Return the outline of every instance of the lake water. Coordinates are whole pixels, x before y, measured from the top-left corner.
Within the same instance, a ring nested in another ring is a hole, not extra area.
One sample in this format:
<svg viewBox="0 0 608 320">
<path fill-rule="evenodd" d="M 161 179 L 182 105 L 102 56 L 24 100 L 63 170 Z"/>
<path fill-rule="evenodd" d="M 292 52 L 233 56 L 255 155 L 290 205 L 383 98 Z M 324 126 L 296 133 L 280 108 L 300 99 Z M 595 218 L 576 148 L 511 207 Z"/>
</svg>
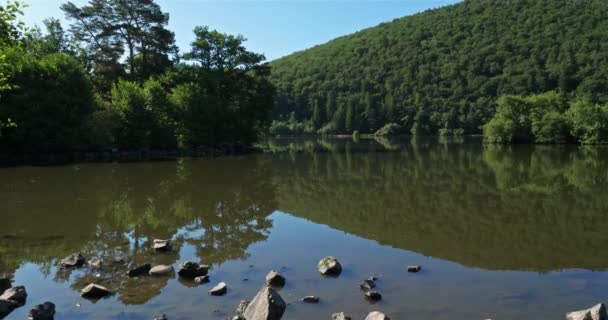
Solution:
<svg viewBox="0 0 608 320">
<path fill-rule="evenodd" d="M 25 285 L 29 294 L 26 304 L 5 318 L 23 320 L 34 305 L 50 300 L 57 305 L 56 319 L 152 319 L 163 312 L 171 319 L 225 319 L 231 316 L 240 299 L 252 299 L 270 269 L 279 270 L 288 280 L 280 294 L 289 304 L 284 319 L 330 319 L 331 313 L 345 311 L 355 319 L 363 319 L 368 312 L 379 309 L 395 319 L 564 319 L 564 313 L 608 301 L 608 195 L 608 149 L 599 147 L 541 146 L 484 147 L 479 139 L 469 138 L 444 141 L 403 138 L 395 140 L 279 140 L 263 143 L 266 153 L 213 159 L 187 159 L 171 162 L 112 164 L 82 164 L 59 167 L 24 167 L 0 169 L 0 274 L 13 275 L 15 285 Z M 186 259 L 211 265 L 211 283 L 198 286 L 175 277 L 129 279 L 125 275 L 128 265 L 147 262 L 177 265 Z M 84 268 L 70 272 L 56 268 L 57 261 L 76 251 L 88 257 L 102 257 L 106 264 L 102 272 Z M 319 259 L 332 254 L 340 260 L 345 270 L 339 278 L 322 278 L 315 268 Z M 372 274 L 379 277 L 377 290 L 384 296 L 378 304 L 367 303 L 357 285 Z M 117 293 L 94 303 L 79 297 L 79 291 L 93 281 Z M 159 255 L 150 248 L 153 238 L 173 238 L 174 252 Z M 222 281 L 228 283 L 229 293 L 221 298 L 208 295 L 209 288 Z M 319 305 L 307 305 L 298 300 L 305 295 L 320 295 Z M 423 272 L 408 274 L 406 265 L 422 265 Z"/>
</svg>

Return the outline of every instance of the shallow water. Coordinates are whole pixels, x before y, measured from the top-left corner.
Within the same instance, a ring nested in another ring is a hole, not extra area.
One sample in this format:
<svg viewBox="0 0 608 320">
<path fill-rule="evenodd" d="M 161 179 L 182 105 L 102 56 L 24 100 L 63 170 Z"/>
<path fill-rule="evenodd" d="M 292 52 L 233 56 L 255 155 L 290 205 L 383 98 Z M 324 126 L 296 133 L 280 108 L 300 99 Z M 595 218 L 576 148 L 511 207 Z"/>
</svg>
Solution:
<svg viewBox="0 0 608 320">
<path fill-rule="evenodd" d="M 5 319 L 25 319 L 32 306 L 49 300 L 57 304 L 57 319 L 151 319 L 164 312 L 171 319 L 224 319 L 231 316 L 240 299 L 250 299 L 262 285 L 266 272 L 278 269 L 289 280 L 280 293 L 289 304 L 284 319 L 329 319 L 332 313 L 344 311 L 361 320 L 371 310 L 382 310 L 394 319 L 563 319 L 566 312 L 608 300 L 608 257 L 604 250 L 608 244 L 608 149 L 595 147 L 541 146 L 484 147 L 477 138 L 443 141 L 402 139 L 396 140 L 297 140 L 269 141 L 263 145 L 267 153 L 214 159 L 188 159 L 172 162 L 113 164 L 88 164 L 43 168 L 27 167 L 0 169 L 0 273 L 14 276 L 14 284 L 27 286 L 28 302 Z M 177 265 L 186 259 L 211 265 L 211 283 L 199 286 L 174 277 L 129 279 L 123 276 L 129 264 L 149 262 Z M 86 257 L 101 256 L 106 264 L 101 272 L 84 268 L 69 272 L 56 268 L 57 260 L 80 250 Z M 321 277 L 316 270 L 318 260 L 327 255 L 337 256 L 345 270 L 337 279 Z M 365 301 L 357 283 L 373 274 L 379 277 L 378 288 L 384 299 L 375 305 Z M 116 291 L 112 297 L 93 302 L 79 298 L 79 291 L 92 281 Z M 155 254 L 149 244 L 153 238 L 173 238 L 175 250 L 167 254 Z M 223 280 L 230 290 L 224 297 L 210 297 L 207 290 Z M 305 295 L 320 295 L 321 304 L 307 305 L 298 300 Z M 422 273 L 407 274 L 406 265 L 423 265 Z"/>
</svg>

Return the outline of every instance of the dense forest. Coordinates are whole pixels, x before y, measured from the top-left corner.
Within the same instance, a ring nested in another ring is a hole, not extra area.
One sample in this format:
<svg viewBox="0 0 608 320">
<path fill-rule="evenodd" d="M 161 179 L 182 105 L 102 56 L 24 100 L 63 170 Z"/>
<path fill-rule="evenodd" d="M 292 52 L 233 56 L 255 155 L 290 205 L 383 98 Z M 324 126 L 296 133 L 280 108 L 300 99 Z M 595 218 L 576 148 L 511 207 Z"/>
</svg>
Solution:
<svg viewBox="0 0 608 320">
<path fill-rule="evenodd" d="M 181 53 L 175 44 L 174 33 L 168 29 L 169 15 L 153 0 L 91 0 L 81 8 L 70 2 L 60 5 L 71 26 L 66 30 L 57 19 L 46 19 L 43 27 L 28 28 L 20 21 L 25 4 L 13 0 L 0 7 L 0 149 L 14 154 L 120 150 L 165 150 L 211 148 L 223 145 L 246 145 L 252 143 L 268 125 L 275 91 L 268 78 L 270 72 L 263 55 L 248 51 L 244 46 L 245 37 L 225 34 L 205 27 L 196 27 L 194 40 L 189 51 Z"/>
<path fill-rule="evenodd" d="M 272 62 L 272 79 L 278 88 L 273 117 L 272 131 L 276 133 L 303 132 L 336 133 L 373 133 L 381 129 L 379 133 L 450 134 L 481 133 L 484 125 L 493 118 L 500 98 L 516 95 L 525 100 L 528 96 L 553 92 L 572 104 L 589 109 L 607 109 L 608 96 L 608 2 L 601 0 L 572 1 L 568 0 L 519 0 L 515 1 L 467 0 L 457 4 L 406 17 L 349 35 Z M 566 130 L 572 129 L 569 138 L 587 143 L 608 138 L 608 131 L 591 138 L 574 127 L 594 127 L 595 123 L 568 124 Z M 547 142 L 544 138 L 536 139 L 529 135 L 523 139 L 507 134 L 506 139 L 489 139 L 493 141 L 515 141 Z M 518 130 L 508 123 L 499 130 Z M 556 113 L 551 113 L 544 121 L 552 121 Z M 567 137 L 561 136 L 550 141 L 563 141 Z M 496 124 L 487 129 L 495 133 Z"/>
</svg>

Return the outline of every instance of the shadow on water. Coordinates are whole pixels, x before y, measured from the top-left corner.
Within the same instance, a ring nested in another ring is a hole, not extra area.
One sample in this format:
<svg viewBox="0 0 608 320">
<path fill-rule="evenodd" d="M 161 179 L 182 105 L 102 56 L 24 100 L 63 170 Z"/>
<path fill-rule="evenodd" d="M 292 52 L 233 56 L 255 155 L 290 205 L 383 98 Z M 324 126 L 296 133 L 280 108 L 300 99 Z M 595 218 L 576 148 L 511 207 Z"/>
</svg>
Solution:
<svg viewBox="0 0 608 320">
<path fill-rule="evenodd" d="M 245 259 L 252 244 L 266 241 L 274 226 L 268 215 L 278 210 L 393 247 L 404 249 L 478 268 L 493 270 L 520 270 L 544 272 L 570 268 L 605 270 L 608 266 L 608 258 L 601 254 L 608 240 L 607 199 L 600 193 L 608 187 L 608 149 L 565 146 L 483 146 L 479 139 L 463 138 L 434 140 L 403 137 L 398 139 L 363 139 L 357 142 L 341 139 L 297 140 L 273 140 L 262 144 L 263 154 L 213 159 L 198 159 L 169 162 L 130 164 L 91 164 L 52 168 L 13 168 L 0 171 L 0 273 L 12 274 L 26 263 L 34 263 L 45 275 L 78 291 L 92 281 L 113 288 L 122 304 L 142 304 L 159 295 L 170 279 L 129 279 L 123 276 L 128 266 L 149 262 L 155 264 L 178 264 L 180 247 L 194 247 L 197 262 L 214 265 L 237 259 Z M 103 272 L 88 269 L 73 275 L 54 267 L 58 259 L 78 251 L 89 257 L 101 257 L 106 263 Z M 173 253 L 156 255 L 150 250 L 153 238 L 172 238 L 176 249 Z"/>
</svg>

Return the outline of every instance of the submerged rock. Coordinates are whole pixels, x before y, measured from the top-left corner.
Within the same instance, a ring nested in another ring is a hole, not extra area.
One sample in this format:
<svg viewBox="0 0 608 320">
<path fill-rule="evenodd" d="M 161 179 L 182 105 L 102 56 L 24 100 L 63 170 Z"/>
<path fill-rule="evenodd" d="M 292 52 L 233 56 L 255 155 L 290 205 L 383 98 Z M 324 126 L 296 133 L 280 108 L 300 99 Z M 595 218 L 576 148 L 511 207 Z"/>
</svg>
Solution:
<svg viewBox="0 0 608 320">
<path fill-rule="evenodd" d="M 319 303 L 320 299 L 318 296 L 307 296 L 303 298 L 302 297 L 302 301 L 306 303 L 315 304 Z"/>
<path fill-rule="evenodd" d="M 17 286 L 17 287 L 13 287 L 6 290 L 4 292 L 1 296 L 0 294 L 0 300 L 10 301 L 15 303 L 19 306 L 21 306 L 25 304 L 27 296 L 27 293 L 24 286 Z"/>
<path fill-rule="evenodd" d="M 147 263 L 136 267 L 128 271 L 127 274 L 128 277 L 136 277 L 148 275 L 150 271 L 152 268 L 151 264 Z"/>
<path fill-rule="evenodd" d="M 324 258 L 318 263 L 318 269 L 321 274 L 329 276 L 338 276 L 340 275 L 342 271 L 342 267 L 338 260 L 335 257 L 329 256 Z"/>
<path fill-rule="evenodd" d="M 248 320 L 280 320 L 285 312 L 286 304 L 280 295 L 273 289 L 267 286 L 264 286 L 247 306 L 242 316 L 243 317 Z"/>
<path fill-rule="evenodd" d="M 602 303 L 600 303 L 591 308 L 583 310 L 571 312 L 565 315 L 567 320 L 608 320 L 608 316 L 605 305 Z"/>
<path fill-rule="evenodd" d="M 209 266 L 205 265 L 200 265 L 197 263 L 188 261 L 181 264 L 178 269 L 178 275 L 184 278 L 193 279 L 199 277 L 205 276 L 208 274 Z"/>
<path fill-rule="evenodd" d="M 36 306 L 32 309 L 30 310 L 28 315 L 28 319 L 33 320 L 52 320 L 54 319 L 55 311 L 55 305 L 50 302 L 46 302 L 44 303 Z"/>
<path fill-rule="evenodd" d="M 287 279 L 277 272 L 273 270 L 266 275 L 266 281 L 268 285 L 276 287 L 284 287 Z"/>
<path fill-rule="evenodd" d="M 390 320 L 390 318 L 383 313 L 378 311 L 374 311 L 370 313 L 369 313 L 365 319 L 366 320 Z"/>
<path fill-rule="evenodd" d="M 170 241 L 171 240 L 167 240 L 155 239 L 154 242 L 153 246 L 154 250 L 159 251 L 170 251 L 172 248 Z"/>
<path fill-rule="evenodd" d="M 149 272 L 150 275 L 155 276 L 167 276 L 171 275 L 174 271 L 174 269 L 172 266 L 164 265 L 158 265 L 153 267 L 152 267 Z"/>
<path fill-rule="evenodd" d="M 421 271 L 422 269 L 422 267 L 420 266 L 414 265 L 416 266 L 409 266 L 407 267 L 407 271 L 411 273 L 417 273 Z"/>
<path fill-rule="evenodd" d="M 370 301 L 375 302 L 379 301 L 382 299 L 382 295 L 379 292 L 375 291 L 367 291 L 365 294 L 365 298 Z"/>
<path fill-rule="evenodd" d="M 63 268 L 71 268 L 75 267 L 78 268 L 83 266 L 86 262 L 85 258 L 80 254 L 82 253 L 75 253 L 59 261 L 59 266 Z"/>
<path fill-rule="evenodd" d="M 221 282 L 210 290 L 209 293 L 214 296 L 221 296 L 226 294 L 227 292 L 227 287 L 226 283 L 222 282 Z"/>
<path fill-rule="evenodd" d="M 161 314 L 163 315 L 154 318 L 154 320 L 168 320 L 167 316 L 165 314 Z"/>
<path fill-rule="evenodd" d="M 352 320 L 352 318 L 344 313 L 345 312 L 340 312 L 342 313 L 336 313 L 332 315 L 332 320 Z"/>
<path fill-rule="evenodd" d="M 83 289 L 82 289 L 81 293 L 81 297 L 91 299 L 97 299 L 105 297 L 111 295 L 112 293 L 110 290 L 102 286 L 95 284 L 90 284 Z"/>
<path fill-rule="evenodd" d="M 208 283 L 210 280 L 208 275 L 204 275 L 206 276 L 202 276 L 194 278 L 194 282 L 198 284 L 201 284 Z"/>
<path fill-rule="evenodd" d="M 368 291 L 376 287 L 376 285 L 374 281 L 370 279 L 366 279 L 360 284 L 359 285 L 360 288 L 365 291 Z"/>
</svg>

